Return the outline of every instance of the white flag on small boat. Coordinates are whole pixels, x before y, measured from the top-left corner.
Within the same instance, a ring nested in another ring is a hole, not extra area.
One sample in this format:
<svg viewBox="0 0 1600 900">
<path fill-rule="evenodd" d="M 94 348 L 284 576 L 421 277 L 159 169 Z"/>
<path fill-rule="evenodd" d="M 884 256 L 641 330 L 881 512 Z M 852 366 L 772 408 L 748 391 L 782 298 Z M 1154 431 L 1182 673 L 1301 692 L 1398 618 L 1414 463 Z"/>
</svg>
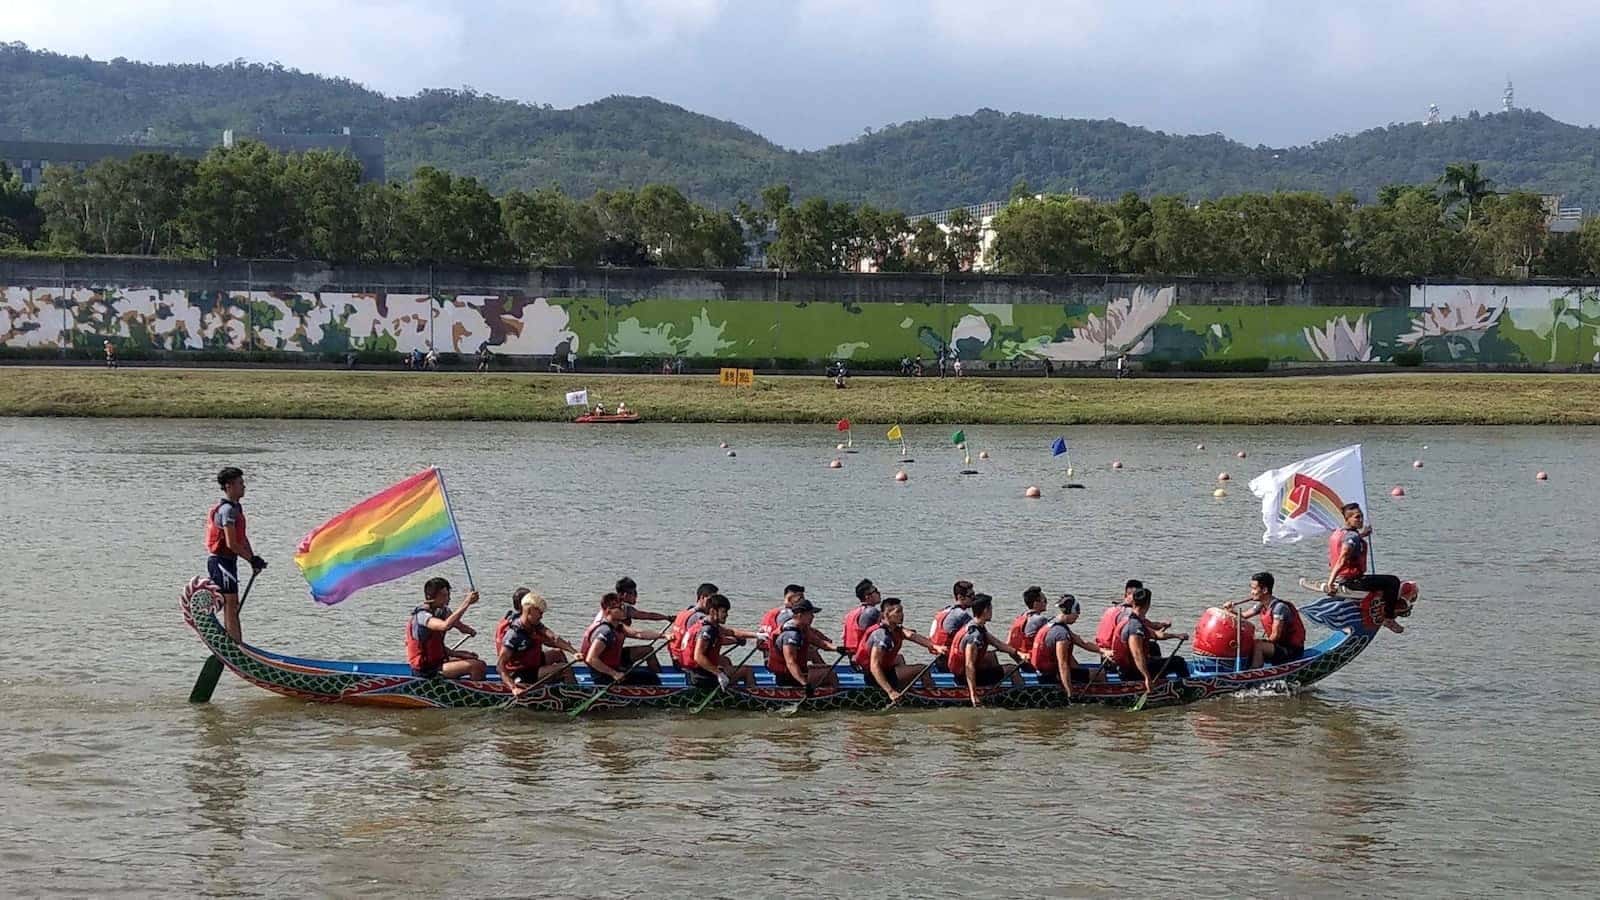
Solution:
<svg viewBox="0 0 1600 900">
<path fill-rule="evenodd" d="M 1343 527 L 1342 506 L 1352 501 L 1366 506 L 1361 445 L 1357 444 L 1299 461 L 1261 474 L 1249 483 L 1250 491 L 1262 500 L 1262 512 L 1265 529 L 1263 543 L 1295 543 L 1305 538 L 1325 535 Z"/>
<path fill-rule="evenodd" d="M 588 406 L 589 404 L 587 389 L 576 391 L 566 393 L 566 404 L 569 406 Z"/>
</svg>

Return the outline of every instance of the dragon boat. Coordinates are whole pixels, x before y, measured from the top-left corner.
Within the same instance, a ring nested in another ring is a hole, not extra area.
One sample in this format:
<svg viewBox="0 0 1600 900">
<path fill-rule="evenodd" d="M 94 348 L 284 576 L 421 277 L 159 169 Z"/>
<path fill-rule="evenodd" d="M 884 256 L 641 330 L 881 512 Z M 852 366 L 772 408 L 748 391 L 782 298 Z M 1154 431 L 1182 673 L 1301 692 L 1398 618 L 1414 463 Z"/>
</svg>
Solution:
<svg viewBox="0 0 1600 900">
<path fill-rule="evenodd" d="M 890 706 L 887 695 L 861 673 L 838 667 L 839 688 L 812 691 L 778 686 L 764 667 L 756 667 L 756 688 L 705 688 L 690 684 L 679 669 L 664 668 L 659 685 L 598 687 L 583 664 L 574 666 L 576 684 L 554 680 L 515 697 L 491 666 L 483 681 L 414 676 L 406 662 L 364 662 L 309 659 L 272 652 L 231 640 L 216 615 L 220 592 L 214 584 L 197 577 L 181 592 L 181 608 L 187 623 L 222 664 L 247 682 L 283 696 L 315 702 L 415 708 L 513 708 L 550 712 L 570 711 L 604 692 L 590 709 L 594 712 L 717 709 L 750 712 L 777 711 L 878 711 Z M 1371 643 L 1381 626 L 1381 598 L 1372 595 L 1326 597 L 1301 608 L 1302 616 L 1329 629 L 1331 633 L 1288 663 L 1256 669 L 1236 669 L 1234 659 L 1190 655 L 1188 678 L 1167 673 L 1142 705 L 1151 707 L 1180 705 L 1257 688 L 1280 685 L 1292 692 L 1318 682 L 1347 665 Z M 1070 700 L 1055 682 L 1041 683 L 1029 672 L 1020 688 L 1009 683 L 980 689 L 980 702 L 986 707 L 1033 709 L 1092 704 L 1114 707 L 1137 707 L 1144 694 L 1143 681 L 1108 674 L 1103 681 L 1075 688 Z M 947 674 L 934 674 L 934 689 L 909 688 L 893 709 L 927 709 L 971 706 L 967 689 Z M 1409 614 L 1410 598 L 1400 615 Z"/>
<path fill-rule="evenodd" d="M 618 414 L 604 414 L 586 413 L 576 418 L 574 422 L 578 424 L 623 424 L 636 423 L 640 421 L 640 415 L 632 412 Z"/>
</svg>

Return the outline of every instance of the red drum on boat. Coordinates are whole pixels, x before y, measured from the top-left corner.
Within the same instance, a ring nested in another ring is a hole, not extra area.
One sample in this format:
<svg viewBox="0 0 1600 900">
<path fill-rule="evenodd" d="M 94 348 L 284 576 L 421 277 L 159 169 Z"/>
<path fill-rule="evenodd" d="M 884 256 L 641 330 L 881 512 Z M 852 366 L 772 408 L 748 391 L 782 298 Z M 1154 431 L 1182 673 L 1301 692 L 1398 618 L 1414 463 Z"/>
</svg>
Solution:
<svg viewBox="0 0 1600 900">
<path fill-rule="evenodd" d="M 1212 606 L 1204 612 L 1194 628 L 1192 647 L 1197 654 L 1223 659 L 1234 659 L 1236 654 L 1236 636 L 1240 645 L 1237 651 L 1238 656 L 1249 659 L 1253 651 L 1255 640 L 1255 624 L 1249 621 L 1242 622 L 1242 626 L 1236 623 L 1234 613 Z"/>
</svg>

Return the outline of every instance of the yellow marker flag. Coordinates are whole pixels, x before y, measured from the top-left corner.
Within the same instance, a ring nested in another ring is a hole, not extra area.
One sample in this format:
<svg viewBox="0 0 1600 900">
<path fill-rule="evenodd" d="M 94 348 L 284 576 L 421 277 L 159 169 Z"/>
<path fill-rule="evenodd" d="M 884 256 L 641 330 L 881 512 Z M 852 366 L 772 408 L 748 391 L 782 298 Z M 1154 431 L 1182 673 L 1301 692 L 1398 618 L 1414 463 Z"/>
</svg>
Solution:
<svg viewBox="0 0 1600 900">
<path fill-rule="evenodd" d="M 903 435 L 899 425 L 893 425 L 888 431 L 886 436 L 889 441 L 903 440 Z"/>
</svg>

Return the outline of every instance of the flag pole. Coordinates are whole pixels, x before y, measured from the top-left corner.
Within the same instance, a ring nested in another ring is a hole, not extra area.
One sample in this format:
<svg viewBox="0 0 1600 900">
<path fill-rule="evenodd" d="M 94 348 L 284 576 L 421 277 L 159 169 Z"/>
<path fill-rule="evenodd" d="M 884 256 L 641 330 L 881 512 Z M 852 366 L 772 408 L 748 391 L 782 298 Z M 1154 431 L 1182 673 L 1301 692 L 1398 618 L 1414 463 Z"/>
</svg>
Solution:
<svg viewBox="0 0 1600 900">
<path fill-rule="evenodd" d="M 461 538 L 443 473 L 439 467 L 433 466 L 434 471 L 438 479 L 448 515 L 458 544 L 461 548 L 461 557 L 470 590 L 476 591 L 475 585 L 468 561 L 464 543 Z"/>
</svg>

